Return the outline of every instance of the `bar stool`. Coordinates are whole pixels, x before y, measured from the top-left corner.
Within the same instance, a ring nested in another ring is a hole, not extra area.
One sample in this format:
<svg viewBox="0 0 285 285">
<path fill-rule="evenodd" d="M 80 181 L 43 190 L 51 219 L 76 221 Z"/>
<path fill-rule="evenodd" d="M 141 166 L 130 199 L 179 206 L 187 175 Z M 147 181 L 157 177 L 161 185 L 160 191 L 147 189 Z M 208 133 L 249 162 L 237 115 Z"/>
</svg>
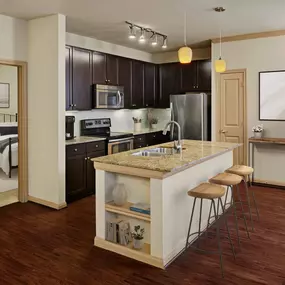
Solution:
<svg viewBox="0 0 285 285">
<path fill-rule="evenodd" d="M 241 176 L 229 173 L 221 173 L 209 179 L 209 182 L 212 183 L 219 185 L 226 186 L 227 188 L 224 205 L 225 211 L 227 205 L 233 206 L 233 211 L 235 219 L 236 234 L 237 234 L 238 244 L 240 247 L 240 239 L 238 226 L 238 222 L 236 205 L 240 203 L 241 207 L 242 215 L 247 233 L 248 238 L 250 239 L 245 213 L 239 190 L 239 185 L 242 181 L 242 177 Z M 238 201 L 234 198 L 234 194 L 233 187 L 236 186 L 237 193 L 239 201 Z M 231 189 L 231 202 L 227 204 L 228 190 Z M 208 222 L 209 224 L 209 219 Z"/>
<path fill-rule="evenodd" d="M 232 252 L 235 259 L 235 253 L 228 226 L 227 220 L 224 215 L 220 218 L 219 217 L 216 208 L 215 200 L 218 200 L 218 207 L 220 203 L 222 208 L 222 213 L 224 214 L 224 209 L 223 204 L 221 199 L 225 194 L 225 188 L 221 186 L 209 183 L 203 183 L 195 188 L 188 191 L 188 195 L 195 198 L 194 199 L 193 205 L 192 209 L 186 241 L 185 250 L 188 248 L 189 243 L 189 239 L 192 235 L 196 235 L 197 242 L 202 233 L 201 228 L 202 217 L 203 205 L 203 199 L 211 200 L 211 210 L 213 206 L 216 224 L 216 232 L 218 244 L 218 251 L 210 251 L 204 250 L 194 246 L 192 243 L 190 246 L 200 251 L 211 254 L 219 254 L 220 258 L 220 266 L 222 275 L 224 278 L 223 262 L 221 245 L 220 234 L 220 223 L 223 219 L 225 221 L 228 237 L 231 247 Z M 196 202 L 197 199 L 200 199 L 199 225 L 198 231 L 190 234 Z"/>
<path fill-rule="evenodd" d="M 249 192 L 248 187 L 247 180 L 254 171 L 255 170 L 251 167 L 243 165 L 235 165 L 230 168 L 226 170 L 226 172 L 234 174 L 239 175 L 241 176 L 245 186 L 247 198 L 247 202 L 249 209 L 250 218 L 252 227 L 252 230 L 254 230 L 253 223 L 252 214 L 251 209 Z M 259 213 L 255 198 L 254 192 L 253 191 L 249 191 L 251 192 L 255 207 L 258 220 L 259 222 Z"/>
</svg>

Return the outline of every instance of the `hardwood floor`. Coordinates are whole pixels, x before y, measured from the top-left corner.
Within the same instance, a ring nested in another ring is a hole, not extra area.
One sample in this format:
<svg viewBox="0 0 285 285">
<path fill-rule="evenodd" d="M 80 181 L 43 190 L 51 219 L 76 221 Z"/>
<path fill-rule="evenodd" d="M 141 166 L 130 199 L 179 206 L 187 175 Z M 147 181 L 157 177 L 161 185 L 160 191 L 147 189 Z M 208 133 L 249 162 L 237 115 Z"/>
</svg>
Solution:
<svg viewBox="0 0 285 285">
<path fill-rule="evenodd" d="M 47 285 L 59 284 L 90 285 L 94 284 L 119 285 L 144 285 L 148 284 L 159 285 L 217 284 L 221 285 L 228 284 L 242 285 L 247 284 L 261 284 L 278 285 L 285 284 L 285 191 L 266 188 L 254 187 L 256 196 L 259 206 L 261 219 L 259 223 L 255 222 L 255 232 L 251 234 L 251 240 L 247 239 L 245 233 L 241 230 L 242 242 L 241 249 L 237 249 L 237 258 L 234 262 L 227 240 L 223 240 L 224 252 L 225 279 L 221 278 L 218 256 L 200 254 L 190 250 L 184 253 L 164 271 L 92 246 L 95 230 L 94 216 L 94 197 L 89 197 L 71 204 L 67 208 L 60 211 L 52 210 L 32 203 L 22 204 L 15 204 L 0 208 L 0 285 L 36 284 Z M 233 225 L 230 221 L 233 236 L 234 232 Z M 242 220 L 239 225 L 242 229 Z"/>
</svg>

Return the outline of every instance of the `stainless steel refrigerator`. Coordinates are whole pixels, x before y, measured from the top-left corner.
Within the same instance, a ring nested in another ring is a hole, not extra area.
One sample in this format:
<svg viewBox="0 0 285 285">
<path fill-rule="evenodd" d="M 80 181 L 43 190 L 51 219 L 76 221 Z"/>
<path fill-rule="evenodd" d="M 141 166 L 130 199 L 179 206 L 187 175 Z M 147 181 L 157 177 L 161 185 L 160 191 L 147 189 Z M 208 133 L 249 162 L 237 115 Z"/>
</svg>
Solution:
<svg viewBox="0 0 285 285">
<path fill-rule="evenodd" d="M 200 140 L 209 141 L 211 140 L 211 94 L 201 93 L 185 93 L 187 94 L 170 95 L 171 119 L 179 123 L 181 127 L 182 139 Z M 172 124 L 170 131 L 171 139 L 176 139 L 176 141 L 178 137 L 177 132 L 177 127 Z"/>
</svg>

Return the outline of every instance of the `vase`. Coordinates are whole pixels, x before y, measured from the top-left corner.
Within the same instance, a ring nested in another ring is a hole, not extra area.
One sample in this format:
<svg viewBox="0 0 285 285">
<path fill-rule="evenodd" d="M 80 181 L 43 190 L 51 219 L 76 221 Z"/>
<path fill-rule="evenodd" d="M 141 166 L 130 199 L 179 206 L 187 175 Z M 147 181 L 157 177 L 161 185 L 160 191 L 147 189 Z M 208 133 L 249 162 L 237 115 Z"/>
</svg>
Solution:
<svg viewBox="0 0 285 285">
<path fill-rule="evenodd" d="M 140 239 L 135 239 L 134 237 L 133 241 L 133 245 L 134 249 L 137 249 L 138 250 L 143 248 L 143 244 L 144 244 L 142 239 L 138 240 Z"/>
<path fill-rule="evenodd" d="M 141 125 L 143 124 L 139 123 L 134 123 L 134 132 L 140 132 L 141 130 Z"/>
<path fill-rule="evenodd" d="M 125 188 L 124 184 L 120 183 L 116 185 L 112 193 L 113 198 L 115 205 L 119 206 L 123 206 L 127 201 L 127 192 Z"/>
<path fill-rule="evenodd" d="M 258 139 L 262 138 L 262 132 L 254 132 L 254 138 Z"/>
</svg>

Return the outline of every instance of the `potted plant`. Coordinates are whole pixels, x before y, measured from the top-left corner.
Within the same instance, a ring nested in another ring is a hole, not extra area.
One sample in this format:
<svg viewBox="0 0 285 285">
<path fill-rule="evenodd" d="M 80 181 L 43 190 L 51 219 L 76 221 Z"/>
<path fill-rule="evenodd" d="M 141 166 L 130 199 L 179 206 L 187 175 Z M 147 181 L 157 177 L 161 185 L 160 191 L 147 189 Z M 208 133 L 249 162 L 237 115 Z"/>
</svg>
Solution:
<svg viewBox="0 0 285 285">
<path fill-rule="evenodd" d="M 141 130 L 141 126 L 142 120 L 143 119 L 134 117 L 132 118 L 134 122 L 134 130 L 135 132 L 139 132 Z"/>
<path fill-rule="evenodd" d="M 150 127 L 153 129 L 155 129 L 156 128 L 158 123 L 158 119 L 156 118 L 151 118 L 149 122 L 150 123 Z"/>
<path fill-rule="evenodd" d="M 131 234 L 134 240 L 133 243 L 133 247 L 136 249 L 142 249 L 143 245 L 144 232 L 145 232 L 144 228 L 141 228 L 140 225 L 138 225 L 134 227 L 134 231 Z"/>
<path fill-rule="evenodd" d="M 254 134 L 254 138 L 262 138 L 263 129 L 263 125 L 261 124 L 262 125 L 257 125 L 252 128 L 253 134 Z"/>
</svg>

